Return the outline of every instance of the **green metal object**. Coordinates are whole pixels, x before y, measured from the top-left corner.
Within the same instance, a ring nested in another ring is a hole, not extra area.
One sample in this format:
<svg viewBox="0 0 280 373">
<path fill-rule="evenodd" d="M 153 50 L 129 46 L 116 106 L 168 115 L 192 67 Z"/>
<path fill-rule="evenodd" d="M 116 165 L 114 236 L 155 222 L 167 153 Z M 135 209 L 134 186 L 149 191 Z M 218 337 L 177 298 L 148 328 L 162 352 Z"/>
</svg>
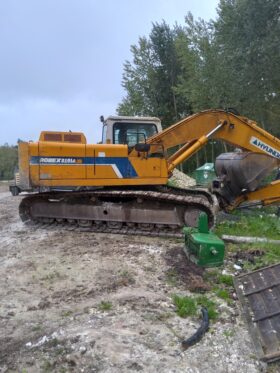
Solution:
<svg viewBox="0 0 280 373">
<path fill-rule="evenodd" d="M 184 250 L 188 258 L 199 266 L 206 267 L 213 267 L 222 265 L 223 263 L 225 251 L 225 244 L 221 239 L 211 232 L 209 232 L 208 225 L 208 218 L 206 213 L 200 213 L 198 228 L 194 228 L 184 227 L 183 230 L 185 237 L 185 246 Z"/>
<path fill-rule="evenodd" d="M 204 165 L 200 167 L 195 170 L 195 174 L 196 184 L 199 185 L 206 186 L 210 184 L 211 184 L 212 180 L 216 178 L 216 175 L 214 167 L 214 163 L 205 163 Z"/>
</svg>

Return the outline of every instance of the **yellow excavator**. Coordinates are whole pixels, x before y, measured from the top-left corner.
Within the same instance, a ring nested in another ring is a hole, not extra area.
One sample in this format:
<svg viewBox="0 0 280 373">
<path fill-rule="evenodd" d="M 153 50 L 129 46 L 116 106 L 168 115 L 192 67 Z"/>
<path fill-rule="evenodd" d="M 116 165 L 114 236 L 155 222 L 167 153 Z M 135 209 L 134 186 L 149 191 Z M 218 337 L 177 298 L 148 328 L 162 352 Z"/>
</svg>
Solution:
<svg viewBox="0 0 280 373">
<path fill-rule="evenodd" d="M 275 204 L 280 202 L 280 180 L 276 180 L 263 187 L 260 182 L 273 170 L 279 168 L 280 160 L 280 140 L 260 128 L 255 122 L 229 110 L 206 110 L 188 117 L 162 131 L 159 119 L 151 117 L 116 117 L 102 118 L 103 126 L 102 142 L 97 144 L 87 144 L 85 136 L 79 132 L 60 132 L 42 131 L 38 142 L 19 142 L 19 177 L 11 189 L 13 195 L 25 192 L 19 208 L 20 217 L 25 222 L 34 222 L 47 225 L 60 224 L 69 227 L 77 227 L 87 230 L 102 232 L 129 233 L 165 236 L 180 236 L 183 225 L 196 226 L 200 212 L 205 212 L 208 216 L 209 227 L 214 224 L 216 212 L 220 209 L 230 210 L 243 203 Z M 199 188 L 185 189 L 171 187 L 167 182 L 173 170 L 203 147 L 211 139 L 222 140 L 237 147 L 238 151 L 222 154 L 216 160 L 215 166 L 217 177 L 213 182 L 211 191 Z"/>
</svg>

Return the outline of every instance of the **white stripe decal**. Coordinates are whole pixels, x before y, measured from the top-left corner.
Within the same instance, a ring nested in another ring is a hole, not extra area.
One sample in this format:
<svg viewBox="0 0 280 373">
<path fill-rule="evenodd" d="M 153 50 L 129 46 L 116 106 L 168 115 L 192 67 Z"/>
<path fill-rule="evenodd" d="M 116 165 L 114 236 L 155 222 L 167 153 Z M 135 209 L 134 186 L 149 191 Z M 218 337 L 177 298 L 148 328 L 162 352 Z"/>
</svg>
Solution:
<svg viewBox="0 0 280 373">
<path fill-rule="evenodd" d="M 123 178 L 123 177 L 119 169 L 116 164 L 97 164 L 94 166 L 112 166 L 113 169 L 118 178 Z"/>
</svg>

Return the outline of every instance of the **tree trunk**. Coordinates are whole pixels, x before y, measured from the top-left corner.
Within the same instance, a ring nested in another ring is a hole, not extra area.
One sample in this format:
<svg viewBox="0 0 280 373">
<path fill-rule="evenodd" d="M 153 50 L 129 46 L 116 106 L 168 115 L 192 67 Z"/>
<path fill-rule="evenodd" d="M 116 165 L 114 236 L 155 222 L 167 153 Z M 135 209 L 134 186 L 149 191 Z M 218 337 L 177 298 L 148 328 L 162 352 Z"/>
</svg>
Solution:
<svg viewBox="0 0 280 373">
<path fill-rule="evenodd" d="M 280 244 L 280 240 L 276 240 L 258 237 L 252 237 L 238 236 L 226 235 L 222 235 L 222 237 L 221 237 L 224 241 L 234 243 L 256 243 L 260 242 L 261 243 L 265 243 Z"/>
</svg>

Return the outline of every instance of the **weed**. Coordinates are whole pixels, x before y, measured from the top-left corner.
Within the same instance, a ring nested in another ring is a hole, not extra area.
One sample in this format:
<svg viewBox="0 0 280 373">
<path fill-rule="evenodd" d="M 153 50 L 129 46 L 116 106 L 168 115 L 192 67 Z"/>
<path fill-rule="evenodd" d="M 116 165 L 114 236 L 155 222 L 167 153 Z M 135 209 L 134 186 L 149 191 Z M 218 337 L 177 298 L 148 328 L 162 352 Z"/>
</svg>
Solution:
<svg viewBox="0 0 280 373">
<path fill-rule="evenodd" d="M 182 297 L 178 295 L 174 295 L 173 297 L 173 301 L 176 307 L 176 313 L 181 317 L 186 318 L 184 317 L 195 315 L 197 312 L 197 306 L 195 300 L 191 297 Z"/>
<path fill-rule="evenodd" d="M 231 303 L 232 300 L 231 300 L 229 292 L 225 289 L 221 289 L 217 288 L 219 289 L 212 289 L 214 290 L 216 295 L 220 298 L 223 299 L 229 303 Z"/>
<path fill-rule="evenodd" d="M 47 274 L 43 277 L 40 279 L 44 281 L 54 282 L 54 280 L 59 279 L 63 278 L 62 277 L 60 273 L 57 271 L 55 270 Z"/>
<path fill-rule="evenodd" d="M 216 303 L 205 296 L 202 295 L 197 297 L 183 297 L 178 295 L 174 295 L 173 297 L 173 301 L 176 307 L 176 312 L 179 316 L 184 318 L 188 316 L 192 316 L 197 314 L 198 312 L 199 306 L 202 307 L 200 306 L 207 308 L 208 312 L 209 319 L 216 320 L 218 316 L 218 312 L 216 310 Z"/>
<path fill-rule="evenodd" d="M 197 304 L 203 307 L 207 308 L 208 312 L 209 319 L 216 320 L 218 316 L 218 313 L 216 309 L 216 303 L 205 296 L 203 295 L 202 295 L 196 298 L 196 300 Z"/>
<path fill-rule="evenodd" d="M 217 278 L 217 282 L 220 284 L 223 284 L 228 286 L 233 287 L 234 283 L 233 285 L 233 276 L 231 275 L 222 274 L 218 274 Z"/>
<path fill-rule="evenodd" d="M 118 272 L 119 277 L 118 281 L 118 285 L 121 286 L 128 286 L 130 284 L 134 284 L 135 282 L 134 276 L 133 273 L 128 270 L 122 270 Z"/>
<path fill-rule="evenodd" d="M 235 333 L 235 330 L 233 329 L 229 329 L 227 330 L 226 330 L 222 333 L 228 338 L 233 337 Z"/>
<path fill-rule="evenodd" d="M 275 239 L 279 238 L 280 232 L 280 219 L 277 219 L 274 214 L 271 214 L 271 210 L 265 208 L 261 209 L 257 208 L 258 209 L 252 209 L 249 214 L 245 211 L 239 211 L 234 214 L 239 215 L 240 219 L 239 221 L 230 221 L 226 220 L 219 224 L 215 229 L 217 235 L 227 234 L 231 235 L 248 236 L 255 236 L 271 238 L 271 239 L 276 238 Z"/>
<path fill-rule="evenodd" d="M 72 315 L 74 313 L 70 310 L 64 310 L 66 311 L 62 311 L 61 316 L 64 317 L 68 317 Z"/>
<path fill-rule="evenodd" d="M 203 277 L 204 280 L 209 282 L 213 284 L 212 285 L 218 284 L 222 284 L 231 287 L 233 287 L 233 276 L 219 273 L 219 270 L 216 269 L 211 271 L 206 271 Z"/>
<path fill-rule="evenodd" d="M 111 310 L 113 305 L 112 304 L 111 302 L 107 301 L 101 301 L 101 302 L 98 306 L 99 310 L 103 311 L 107 311 Z"/>
</svg>

